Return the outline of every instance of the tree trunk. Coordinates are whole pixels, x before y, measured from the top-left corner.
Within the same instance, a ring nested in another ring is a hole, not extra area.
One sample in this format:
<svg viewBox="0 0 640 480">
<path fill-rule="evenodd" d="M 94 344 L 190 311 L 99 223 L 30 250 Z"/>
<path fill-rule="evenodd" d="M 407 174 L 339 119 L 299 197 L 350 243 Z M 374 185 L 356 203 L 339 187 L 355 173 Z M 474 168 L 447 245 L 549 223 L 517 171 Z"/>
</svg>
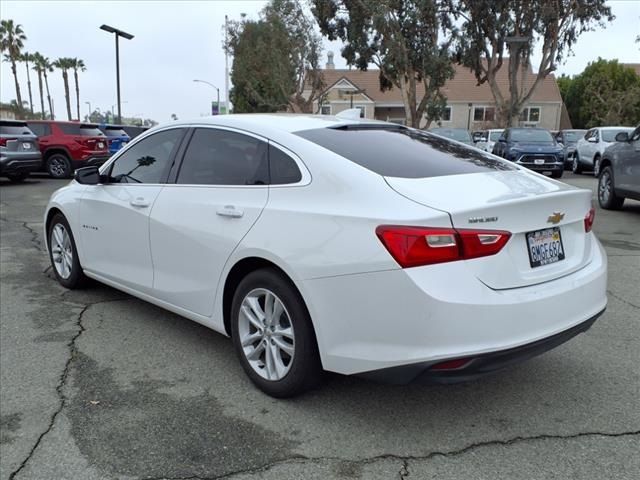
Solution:
<svg viewBox="0 0 640 480">
<path fill-rule="evenodd" d="M 50 118 L 51 120 L 55 120 L 55 118 L 53 106 L 48 84 L 48 78 L 46 68 L 43 71 L 44 76 L 48 102 L 50 114 Z"/>
<path fill-rule="evenodd" d="M 70 98 L 69 85 L 68 78 L 68 74 L 67 70 L 63 70 L 62 73 L 64 85 L 65 93 L 65 97 L 68 119 L 70 121 L 72 120 L 71 107 Z"/>
<path fill-rule="evenodd" d="M 77 116 L 79 122 L 80 120 L 80 108 L 79 91 L 78 74 L 77 70 L 74 70 L 74 76 L 75 84 L 76 96 Z"/>
<path fill-rule="evenodd" d="M 45 112 L 44 96 L 43 89 L 43 85 L 42 70 L 38 67 L 37 69 L 40 99 L 41 107 L 41 119 L 46 119 Z"/>
<path fill-rule="evenodd" d="M 16 93 L 16 100 L 19 108 L 21 111 L 23 107 L 21 95 L 19 81 L 18 81 L 16 65 L 15 61 L 12 57 L 11 60 L 11 64 L 12 72 L 14 76 L 15 85 Z"/>
<path fill-rule="evenodd" d="M 29 64 L 28 60 L 25 60 L 26 67 L 27 71 L 28 89 L 29 99 L 30 110 L 33 117 L 34 110 L 33 112 L 33 105 L 32 92 L 30 78 Z"/>
</svg>

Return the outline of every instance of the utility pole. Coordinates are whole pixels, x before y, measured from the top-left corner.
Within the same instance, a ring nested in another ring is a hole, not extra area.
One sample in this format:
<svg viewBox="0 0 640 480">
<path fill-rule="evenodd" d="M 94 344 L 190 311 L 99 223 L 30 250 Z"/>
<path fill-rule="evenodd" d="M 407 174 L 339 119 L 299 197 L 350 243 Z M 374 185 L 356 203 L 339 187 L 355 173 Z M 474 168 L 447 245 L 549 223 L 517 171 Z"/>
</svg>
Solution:
<svg viewBox="0 0 640 480">
<path fill-rule="evenodd" d="M 225 15 L 225 27 L 224 25 L 225 31 L 225 92 L 226 114 L 229 114 L 229 81 L 228 58 L 228 50 L 227 46 L 228 40 L 228 17 L 229 16 Z"/>
<path fill-rule="evenodd" d="M 120 79 L 119 56 L 119 36 L 129 40 L 133 39 L 134 35 L 128 33 L 108 25 L 104 24 L 99 28 L 109 33 L 113 33 L 115 37 L 116 68 L 116 76 L 117 98 L 118 123 L 121 123 L 121 109 L 120 86 Z"/>
</svg>

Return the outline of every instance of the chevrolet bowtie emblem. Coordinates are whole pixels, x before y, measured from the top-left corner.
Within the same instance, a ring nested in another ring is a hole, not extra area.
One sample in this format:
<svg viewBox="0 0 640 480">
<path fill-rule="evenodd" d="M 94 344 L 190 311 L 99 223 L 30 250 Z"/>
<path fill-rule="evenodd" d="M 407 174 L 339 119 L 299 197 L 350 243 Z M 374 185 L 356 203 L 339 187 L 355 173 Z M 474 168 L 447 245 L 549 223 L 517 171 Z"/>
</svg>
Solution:
<svg viewBox="0 0 640 480">
<path fill-rule="evenodd" d="M 556 224 L 558 223 L 564 218 L 565 214 L 560 212 L 554 212 L 553 215 L 549 216 L 547 220 L 548 223 Z"/>
</svg>

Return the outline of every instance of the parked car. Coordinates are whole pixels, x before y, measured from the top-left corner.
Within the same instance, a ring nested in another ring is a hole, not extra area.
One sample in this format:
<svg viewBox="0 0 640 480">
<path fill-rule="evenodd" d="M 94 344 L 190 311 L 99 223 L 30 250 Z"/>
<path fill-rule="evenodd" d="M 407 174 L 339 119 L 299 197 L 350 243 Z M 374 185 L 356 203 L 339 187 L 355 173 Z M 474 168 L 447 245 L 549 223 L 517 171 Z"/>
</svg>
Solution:
<svg viewBox="0 0 640 480">
<path fill-rule="evenodd" d="M 110 154 L 114 154 L 128 143 L 131 139 L 122 126 L 112 125 L 100 125 L 100 130 L 107 138 L 108 145 Z"/>
<path fill-rule="evenodd" d="M 633 127 L 598 127 L 588 130 L 584 137 L 576 142 L 576 152 L 573 159 L 572 168 L 573 173 L 578 174 L 582 173 L 584 169 L 592 170 L 595 176 L 599 176 L 600 166 L 600 161 L 605 150 L 615 142 L 616 135 L 621 132 L 625 132 L 629 134 L 633 131 Z"/>
<path fill-rule="evenodd" d="M 491 129 L 480 132 L 479 140 L 475 142 L 475 146 L 480 149 L 492 153 L 493 151 L 493 147 L 500 137 L 504 129 Z"/>
<path fill-rule="evenodd" d="M 450 128 L 439 127 L 428 130 L 432 133 L 448 138 L 464 143 L 471 146 L 475 146 L 474 145 L 472 138 L 468 130 L 461 128 Z"/>
<path fill-rule="evenodd" d="M 146 132 L 150 127 L 145 126 L 123 125 L 122 127 L 123 129 L 131 139 L 133 139 L 142 133 Z"/>
<path fill-rule="evenodd" d="M 640 124 L 632 133 L 620 132 L 615 137 L 616 142 L 604 151 L 602 158 L 598 184 L 598 199 L 601 207 L 607 209 L 620 209 L 624 202 L 625 198 L 640 200 Z"/>
<path fill-rule="evenodd" d="M 606 307 L 607 257 L 592 231 L 591 191 L 555 182 L 482 151 L 436 135 L 395 124 L 334 117 L 245 114 L 173 122 L 138 137 L 101 167 L 78 169 L 75 181 L 53 193 L 43 218 L 46 243 L 56 279 L 66 288 L 77 288 L 87 276 L 144 299 L 231 336 L 240 363 L 253 383 L 275 397 L 295 395 L 317 384 L 323 370 L 401 383 L 413 381 L 460 382 L 546 351 L 588 329 Z"/>
<path fill-rule="evenodd" d="M 538 172 L 550 175 L 555 178 L 562 177 L 564 169 L 563 149 L 557 143 L 548 130 L 540 128 L 506 128 L 494 146 L 493 153 L 501 157 Z"/>
<path fill-rule="evenodd" d="M 583 138 L 587 131 L 578 129 L 568 129 L 566 130 L 562 130 L 556 133 L 555 138 L 558 143 L 563 149 L 564 162 L 565 166 L 565 170 L 573 168 L 573 158 L 575 154 L 576 146 L 577 141 L 581 138 Z"/>
<path fill-rule="evenodd" d="M 95 124 L 72 122 L 33 120 L 27 122 L 29 127 L 37 136 L 43 158 L 43 169 L 54 178 L 70 178 L 76 168 L 91 165 L 100 166 L 110 157 L 106 138 Z"/>
<path fill-rule="evenodd" d="M 40 152 L 36 135 L 31 131 L 25 122 L 21 121 L 0 119 L 0 176 L 6 177 L 13 182 L 20 182 L 26 179 L 31 172 L 39 170 L 42 165 L 42 156 Z"/>
</svg>

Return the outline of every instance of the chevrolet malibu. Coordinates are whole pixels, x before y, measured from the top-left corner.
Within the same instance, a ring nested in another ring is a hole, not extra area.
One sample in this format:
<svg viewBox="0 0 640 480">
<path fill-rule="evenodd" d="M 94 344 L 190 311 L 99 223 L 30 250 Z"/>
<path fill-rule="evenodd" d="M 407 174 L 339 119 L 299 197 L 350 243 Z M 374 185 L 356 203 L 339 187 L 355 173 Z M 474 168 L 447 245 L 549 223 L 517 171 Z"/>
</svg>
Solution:
<svg viewBox="0 0 640 480">
<path fill-rule="evenodd" d="M 388 123 L 325 116 L 261 115 L 229 115 L 155 128 L 138 137 L 101 167 L 79 168 L 72 183 L 53 193 L 45 213 L 45 240 L 56 278 L 65 288 L 79 288 L 89 277 L 195 321 L 231 337 L 240 362 L 250 379 L 267 394 L 282 398 L 300 393 L 318 384 L 323 370 L 394 383 L 464 381 L 544 352 L 587 330 L 606 307 L 607 258 L 592 231 L 594 216 L 590 191 L 571 187 L 474 148 L 426 132 Z"/>
</svg>

